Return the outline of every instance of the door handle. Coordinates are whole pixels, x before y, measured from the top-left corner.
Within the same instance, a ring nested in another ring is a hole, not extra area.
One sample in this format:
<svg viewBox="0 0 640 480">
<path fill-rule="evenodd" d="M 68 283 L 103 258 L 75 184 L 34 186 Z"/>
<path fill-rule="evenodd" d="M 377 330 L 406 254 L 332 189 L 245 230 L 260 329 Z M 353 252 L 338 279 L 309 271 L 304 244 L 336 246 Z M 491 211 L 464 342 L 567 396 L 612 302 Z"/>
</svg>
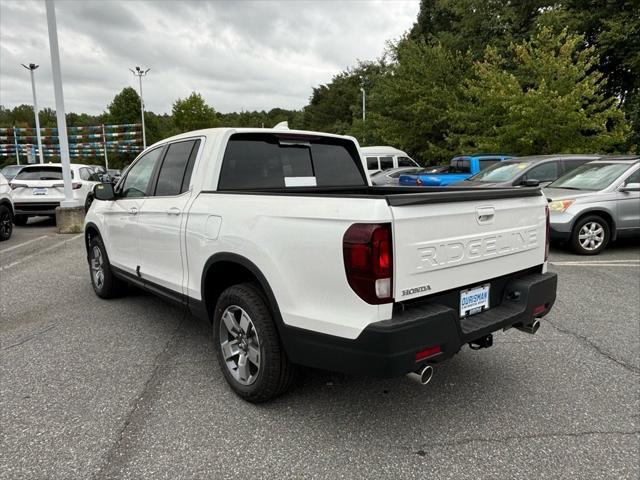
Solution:
<svg viewBox="0 0 640 480">
<path fill-rule="evenodd" d="M 476 210 L 477 216 L 477 220 L 479 224 L 485 224 L 492 223 L 494 218 L 495 213 L 495 209 L 492 207 L 478 207 Z"/>
<path fill-rule="evenodd" d="M 137 215 L 138 211 L 139 210 L 135 207 L 131 207 L 129 210 L 129 214 L 132 215 Z"/>
<path fill-rule="evenodd" d="M 168 209 L 167 208 L 166 213 L 169 215 L 178 215 L 182 212 L 181 211 L 179 208 L 175 207 L 172 207 Z"/>
</svg>

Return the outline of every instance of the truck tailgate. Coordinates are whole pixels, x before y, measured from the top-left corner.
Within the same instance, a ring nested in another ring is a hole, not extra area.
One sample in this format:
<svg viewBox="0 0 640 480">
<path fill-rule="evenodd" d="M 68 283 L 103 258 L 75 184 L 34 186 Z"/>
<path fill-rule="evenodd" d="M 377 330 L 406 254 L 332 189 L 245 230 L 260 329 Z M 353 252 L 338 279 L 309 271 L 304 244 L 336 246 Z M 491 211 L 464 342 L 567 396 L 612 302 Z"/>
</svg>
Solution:
<svg viewBox="0 0 640 480">
<path fill-rule="evenodd" d="M 473 201 L 469 195 L 464 195 L 464 201 L 449 201 L 419 203 L 389 202 L 393 218 L 394 260 L 394 297 L 397 302 L 448 290 L 465 285 L 480 284 L 486 280 L 544 263 L 546 243 L 546 227 L 545 200 L 539 191 L 527 196 L 520 195 L 509 198 L 502 194 L 493 199 L 485 193 Z"/>
</svg>

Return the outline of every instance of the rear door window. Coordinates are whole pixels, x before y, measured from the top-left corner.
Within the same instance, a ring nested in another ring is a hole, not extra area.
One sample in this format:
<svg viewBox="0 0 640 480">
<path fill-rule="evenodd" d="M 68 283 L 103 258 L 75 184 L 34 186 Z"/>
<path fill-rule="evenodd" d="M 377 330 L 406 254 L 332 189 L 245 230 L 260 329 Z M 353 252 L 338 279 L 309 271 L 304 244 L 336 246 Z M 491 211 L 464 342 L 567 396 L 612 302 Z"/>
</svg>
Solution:
<svg viewBox="0 0 640 480">
<path fill-rule="evenodd" d="M 367 169 L 370 170 L 377 170 L 379 169 L 378 158 L 376 157 L 366 157 L 367 165 Z"/>
<path fill-rule="evenodd" d="M 393 157 L 387 156 L 385 157 L 380 157 L 380 168 L 383 170 L 387 170 L 393 168 L 394 168 L 393 159 Z"/>
<path fill-rule="evenodd" d="M 80 168 L 79 170 L 79 174 L 81 179 L 86 181 L 90 180 L 92 173 L 88 168 Z"/>
<path fill-rule="evenodd" d="M 185 176 L 189 162 L 192 158 L 192 153 L 199 141 L 192 140 L 173 143 L 169 145 L 159 170 L 155 191 L 155 196 L 170 196 L 177 195 L 184 192 L 188 188 L 189 180 L 185 181 Z M 190 167 L 193 168 L 193 163 Z"/>
<path fill-rule="evenodd" d="M 285 136 L 280 137 L 273 134 L 249 134 L 233 134 L 228 143 L 223 160 L 218 187 L 220 190 L 265 189 L 292 186 L 361 186 L 366 185 L 360 165 L 360 158 L 354 143 L 340 139 L 317 137 L 311 139 L 303 137 Z"/>
</svg>

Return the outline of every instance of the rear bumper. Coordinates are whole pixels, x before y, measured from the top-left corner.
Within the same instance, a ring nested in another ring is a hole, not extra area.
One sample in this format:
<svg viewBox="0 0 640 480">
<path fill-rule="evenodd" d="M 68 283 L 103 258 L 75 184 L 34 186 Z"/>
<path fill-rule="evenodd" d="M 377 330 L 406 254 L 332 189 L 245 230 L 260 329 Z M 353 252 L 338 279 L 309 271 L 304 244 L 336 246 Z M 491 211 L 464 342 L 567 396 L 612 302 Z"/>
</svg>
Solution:
<svg viewBox="0 0 640 480">
<path fill-rule="evenodd" d="M 55 215 L 55 210 L 60 204 L 60 202 L 14 202 L 14 213 L 17 215 Z"/>
<path fill-rule="evenodd" d="M 528 273 L 503 283 L 495 282 L 500 291 L 492 293 L 492 302 L 496 305 L 483 313 L 461 319 L 456 308 L 448 304 L 427 301 L 408 305 L 394 313 L 391 319 L 374 323 L 365 328 L 359 337 L 353 340 L 287 327 L 281 333 L 285 348 L 292 362 L 311 367 L 353 374 L 381 377 L 393 377 L 408 373 L 427 363 L 435 363 L 451 357 L 465 344 L 500 329 L 529 324 L 548 313 L 555 301 L 556 295 L 557 277 L 555 273 Z M 416 352 L 439 345 L 442 351 L 435 356 L 416 362 Z"/>
</svg>

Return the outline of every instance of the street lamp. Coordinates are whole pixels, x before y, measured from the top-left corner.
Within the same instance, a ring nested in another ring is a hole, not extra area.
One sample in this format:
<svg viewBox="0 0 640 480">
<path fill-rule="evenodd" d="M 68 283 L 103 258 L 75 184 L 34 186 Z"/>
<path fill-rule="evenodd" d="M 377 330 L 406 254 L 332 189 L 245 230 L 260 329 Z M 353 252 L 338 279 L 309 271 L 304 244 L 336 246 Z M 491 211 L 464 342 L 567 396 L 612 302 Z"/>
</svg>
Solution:
<svg viewBox="0 0 640 480">
<path fill-rule="evenodd" d="M 39 117 L 39 113 L 37 104 L 35 84 L 34 75 L 34 71 L 40 66 L 33 63 L 28 64 L 30 65 L 20 64 L 25 68 L 30 71 L 30 75 L 32 88 L 34 113 L 38 147 L 39 157 L 40 164 L 44 163 L 43 158 L 43 154 L 41 137 Z"/>
<path fill-rule="evenodd" d="M 360 77 L 361 81 L 361 85 L 360 90 L 362 94 L 362 111 L 363 133 L 363 144 L 365 143 L 366 127 L 365 129 L 366 115 L 366 96 L 365 87 L 366 79 L 365 75 Z"/>
<path fill-rule="evenodd" d="M 144 108 L 144 104 L 142 90 L 142 77 L 146 75 L 150 69 L 143 70 L 138 66 L 136 66 L 135 69 L 129 69 L 133 74 L 139 78 L 139 90 L 141 105 L 142 132 L 143 136 L 143 149 L 146 149 L 146 136 L 145 129 Z"/>
</svg>

